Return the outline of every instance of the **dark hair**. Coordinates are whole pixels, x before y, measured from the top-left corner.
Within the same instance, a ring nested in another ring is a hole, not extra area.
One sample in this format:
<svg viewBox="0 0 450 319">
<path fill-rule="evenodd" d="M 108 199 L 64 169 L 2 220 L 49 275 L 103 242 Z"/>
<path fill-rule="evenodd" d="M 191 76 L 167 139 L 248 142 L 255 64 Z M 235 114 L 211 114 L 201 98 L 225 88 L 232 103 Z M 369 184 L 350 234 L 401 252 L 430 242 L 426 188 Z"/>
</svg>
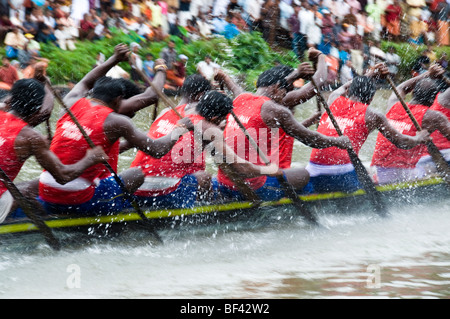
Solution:
<svg viewBox="0 0 450 319">
<path fill-rule="evenodd" d="M 202 97 L 198 103 L 196 107 L 196 111 L 203 117 L 208 120 L 210 120 L 215 117 L 219 117 L 220 118 L 224 117 L 229 114 L 233 107 L 233 103 L 231 99 L 227 96 L 217 91 L 212 90 L 205 93 Z"/>
<path fill-rule="evenodd" d="M 257 81 L 256 86 L 257 88 L 262 87 L 267 87 L 278 83 L 280 87 L 285 89 L 289 91 L 293 89 L 293 86 L 287 83 L 285 79 L 293 70 L 292 68 L 285 65 L 279 65 L 267 70 L 260 74 Z"/>
<path fill-rule="evenodd" d="M 369 104 L 372 100 L 376 92 L 376 85 L 375 81 L 371 78 L 366 76 L 356 76 L 353 80 L 349 88 L 348 93 L 348 97 L 355 97 L 359 99 L 359 101 L 365 104 Z"/>
<path fill-rule="evenodd" d="M 104 76 L 96 81 L 92 90 L 92 97 L 103 101 L 108 104 L 116 98 L 120 96 L 124 96 L 124 87 L 121 82 L 117 79 L 112 79 L 114 78 Z"/>
<path fill-rule="evenodd" d="M 205 78 L 199 74 L 194 74 L 186 77 L 186 78 L 182 85 L 181 90 L 182 95 L 189 97 L 194 97 L 200 93 L 205 92 L 211 90 L 211 83 Z"/>
<path fill-rule="evenodd" d="M 123 99 L 128 99 L 132 97 L 141 93 L 141 90 L 136 84 L 129 80 L 122 78 L 120 78 L 115 80 L 118 81 L 121 83 L 121 84 L 123 88 Z"/>
<path fill-rule="evenodd" d="M 34 79 L 22 79 L 15 82 L 10 92 L 11 98 L 10 105 L 11 109 L 18 113 L 22 118 L 24 118 L 33 114 L 40 110 L 45 96 L 45 92 L 44 85 L 40 82 Z"/>
<path fill-rule="evenodd" d="M 419 80 L 414 88 L 412 93 L 414 101 L 419 103 L 419 104 L 427 106 L 431 106 L 435 100 L 436 96 L 439 92 L 439 87 L 438 82 L 432 79 L 428 78 L 423 79 Z"/>
</svg>

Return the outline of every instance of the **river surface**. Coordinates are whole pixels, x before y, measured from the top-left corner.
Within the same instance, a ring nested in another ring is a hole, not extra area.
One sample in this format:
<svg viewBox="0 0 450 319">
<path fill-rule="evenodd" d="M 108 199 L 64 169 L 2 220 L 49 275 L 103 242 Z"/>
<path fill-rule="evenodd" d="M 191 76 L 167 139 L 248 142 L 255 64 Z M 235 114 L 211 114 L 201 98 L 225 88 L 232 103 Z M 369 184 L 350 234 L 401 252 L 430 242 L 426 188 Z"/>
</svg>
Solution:
<svg viewBox="0 0 450 319">
<path fill-rule="evenodd" d="M 320 229 L 312 229 L 299 218 L 282 219 L 284 209 L 274 209 L 272 221 L 250 224 L 234 224 L 199 227 L 190 226 L 162 231 L 163 245 L 153 245 L 145 232 L 125 233 L 116 238 L 86 242 L 82 237 L 59 252 L 52 251 L 38 234 L 3 243 L 0 247 L 0 298 L 83 298 L 242 299 L 310 299 L 333 298 L 426 298 L 449 299 L 450 293 L 450 199 L 442 200 L 422 205 L 400 205 L 393 210 L 389 218 L 384 219 L 363 208 L 356 214 L 338 214 L 326 211 L 319 214 Z M 31 159 L 26 163 L 18 181 L 37 177 L 41 170 Z M 294 160 L 297 165 L 305 165 L 309 157 L 310 149 L 296 142 Z M 361 159 L 368 165 L 374 148 L 376 133 L 372 133 L 360 154 Z M 297 118 L 303 119 L 315 110 L 315 102 L 311 101 L 297 108 Z M 148 128 L 149 110 L 143 110 L 133 120 L 145 132 Z M 372 106 L 383 111 L 389 92 L 379 91 Z M 120 167 L 125 170 L 136 153 L 130 150 L 121 157 Z"/>
</svg>

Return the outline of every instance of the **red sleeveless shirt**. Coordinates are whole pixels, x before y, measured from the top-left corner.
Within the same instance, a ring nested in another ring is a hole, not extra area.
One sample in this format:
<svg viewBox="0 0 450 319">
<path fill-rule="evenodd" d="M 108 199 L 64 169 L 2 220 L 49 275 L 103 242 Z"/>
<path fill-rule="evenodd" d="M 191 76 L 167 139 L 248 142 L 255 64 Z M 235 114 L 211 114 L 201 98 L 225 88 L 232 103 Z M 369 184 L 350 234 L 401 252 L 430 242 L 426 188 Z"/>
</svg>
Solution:
<svg viewBox="0 0 450 319">
<path fill-rule="evenodd" d="M 186 175 L 192 174 L 196 172 L 205 170 L 205 160 L 204 153 L 201 146 L 195 147 L 197 143 L 194 138 L 194 132 L 191 131 L 184 134 L 173 147 L 171 151 L 159 159 L 154 158 L 139 150 L 130 167 L 141 167 L 146 176 L 160 176 L 181 178 Z M 171 133 L 180 119 L 173 110 L 169 110 L 157 119 L 151 126 L 147 135 L 153 139 L 158 139 Z M 194 125 L 204 118 L 199 115 L 195 114 L 185 115 L 185 109 L 186 105 L 181 105 L 176 108 L 182 117 L 189 117 Z"/>
<path fill-rule="evenodd" d="M 112 144 L 108 140 L 103 128 L 105 120 L 113 111 L 110 107 L 99 105 L 92 106 L 88 99 L 82 98 L 71 107 L 71 111 L 96 146 L 102 146 L 109 159 L 109 163 L 116 172 L 118 163 L 119 151 L 119 140 Z M 71 119 L 67 112 L 58 120 L 54 137 L 52 141 L 50 149 L 57 155 L 63 164 L 68 165 L 73 164 L 79 161 L 83 158 L 90 147 L 85 139 L 76 125 Z M 85 170 L 80 177 L 90 183 L 90 187 L 82 190 L 78 190 L 74 191 L 65 189 L 62 185 L 56 188 L 43 183 L 41 178 L 39 189 L 39 194 L 42 199 L 51 203 L 67 205 L 74 204 L 81 204 L 90 200 L 94 194 L 96 181 L 109 177 L 111 174 L 104 164 L 97 164 Z"/>
<path fill-rule="evenodd" d="M 264 103 L 271 99 L 264 96 L 259 96 L 249 93 L 245 93 L 238 96 L 233 102 L 234 112 L 249 133 L 257 143 L 262 152 L 264 152 L 272 163 L 276 163 L 282 169 L 289 168 L 291 164 L 292 152 L 294 139 L 286 134 L 282 129 L 270 128 L 264 122 L 261 115 L 261 109 Z M 256 165 L 265 166 L 265 164 L 259 157 L 257 152 L 247 139 L 231 114 L 227 117 L 227 123 L 224 131 L 224 135 L 226 142 L 235 153 L 240 157 Z M 266 176 L 245 179 L 252 189 L 257 189 L 263 186 L 266 180 Z M 218 174 L 218 181 L 230 189 L 236 189 L 231 180 L 219 169 Z"/>
<path fill-rule="evenodd" d="M 443 135 L 438 131 L 437 130 L 431 134 L 432 139 L 434 144 L 441 150 L 446 149 L 450 149 L 450 141 Z M 432 110 L 441 112 L 443 114 L 450 120 L 450 109 L 443 106 L 438 102 L 438 95 L 435 100 L 433 104 L 430 108 Z M 428 156 L 428 153 L 424 154 Z"/>
<path fill-rule="evenodd" d="M 398 148 L 387 139 L 380 133 L 378 133 L 375 149 L 371 165 L 374 166 L 389 168 L 414 168 L 424 152 L 426 151 L 426 147 L 423 144 L 407 150 Z M 411 136 L 416 136 L 417 131 L 413 123 L 404 109 L 400 101 L 392 106 L 386 116 L 392 126 L 401 134 Z M 424 115 L 429 108 L 425 106 L 416 104 L 408 106 L 421 127 Z"/>
<path fill-rule="evenodd" d="M 354 151 L 358 154 L 369 134 L 365 121 L 365 117 L 368 105 L 358 102 L 353 101 L 340 95 L 333 103 L 330 107 L 330 109 L 336 120 L 343 134 L 349 138 L 352 144 Z M 322 149 L 313 149 L 309 160 L 313 163 L 321 165 L 342 165 L 351 163 L 347 150 L 333 147 Z M 329 118 L 327 113 L 323 113 L 317 131 L 324 135 L 332 137 L 338 137 L 338 134 Z"/>
<path fill-rule="evenodd" d="M 24 163 L 17 158 L 14 147 L 16 138 L 24 127 L 29 125 L 21 119 L 7 112 L 0 111 L 0 166 L 9 178 L 13 181 L 19 173 Z M 0 196 L 7 191 L 6 186 L 0 181 Z"/>
</svg>

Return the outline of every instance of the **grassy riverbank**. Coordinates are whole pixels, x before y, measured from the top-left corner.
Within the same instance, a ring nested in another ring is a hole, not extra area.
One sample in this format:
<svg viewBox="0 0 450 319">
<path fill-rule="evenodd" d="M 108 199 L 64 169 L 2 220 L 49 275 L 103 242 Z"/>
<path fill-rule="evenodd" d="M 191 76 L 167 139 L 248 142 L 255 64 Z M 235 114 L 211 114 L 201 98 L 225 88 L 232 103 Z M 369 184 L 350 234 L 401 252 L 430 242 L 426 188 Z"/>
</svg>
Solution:
<svg viewBox="0 0 450 319">
<path fill-rule="evenodd" d="M 184 43 L 182 39 L 172 36 L 176 43 L 176 49 L 179 54 L 184 54 L 189 57 L 187 65 L 187 74 L 195 73 L 195 65 L 207 55 L 221 65 L 233 75 L 241 79 L 248 89 L 253 89 L 257 77 L 261 72 L 274 65 L 275 61 L 295 67 L 299 63 L 292 51 L 280 48 L 275 51 L 264 41 L 260 33 L 244 33 L 230 41 L 221 37 Z M 160 51 L 166 46 L 166 42 L 157 42 L 145 41 L 134 33 L 127 34 L 114 32 L 112 37 L 94 41 L 80 41 L 76 42 L 77 49 L 73 51 L 64 51 L 52 44 L 41 44 L 41 55 L 51 61 L 47 72 L 54 84 L 64 84 L 70 81 L 75 82 L 79 81 L 94 66 L 97 53 L 102 52 L 107 58 L 112 54 L 116 45 L 122 43 L 139 42 L 143 48 L 139 51 L 142 57 L 147 53 L 152 53 L 155 57 L 159 56 Z M 384 52 L 392 44 L 403 61 L 399 69 L 399 77 L 404 78 L 409 76 L 413 63 L 426 46 L 416 47 L 406 43 L 397 43 L 383 42 L 381 46 Z M 450 46 L 434 48 L 438 59 L 444 51 L 450 56 Z M 125 63 L 120 63 L 124 69 L 129 70 L 129 65 Z M 1 48 L 0 53 L 4 54 L 4 48 Z"/>
</svg>

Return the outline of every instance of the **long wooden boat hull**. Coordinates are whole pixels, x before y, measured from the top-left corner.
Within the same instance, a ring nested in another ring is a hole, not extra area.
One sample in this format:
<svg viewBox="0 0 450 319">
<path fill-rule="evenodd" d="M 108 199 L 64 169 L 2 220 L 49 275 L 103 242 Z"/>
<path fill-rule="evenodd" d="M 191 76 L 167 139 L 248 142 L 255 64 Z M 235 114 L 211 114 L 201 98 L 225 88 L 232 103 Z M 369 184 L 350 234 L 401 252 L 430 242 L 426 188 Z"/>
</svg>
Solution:
<svg viewBox="0 0 450 319">
<path fill-rule="evenodd" d="M 236 222 L 244 222 L 251 223 L 256 220 L 290 218 L 299 214 L 292 207 L 290 199 L 282 199 L 278 201 L 255 203 L 245 201 L 241 202 L 232 202 L 212 204 L 183 209 L 149 209 L 144 211 L 147 218 L 151 220 L 156 230 L 160 229 L 191 225 L 199 225 Z M 377 187 L 390 210 L 407 205 L 422 205 L 428 202 L 448 201 L 449 189 L 440 177 L 426 180 L 387 185 Z M 68 232 L 79 231 L 98 234 L 112 232 L 116 229 L 131 228 L 142 228 L 140 216 L 133 211 L 125 211 L 117 214 L 97 216 L 50 216 L 44 220 L 52 230 Z M 347 214 L 361 212 L 369 212 L 372 208 L 363 189 L 353 193 L 347 193 L 339 192 L 299 196 L 315 214 Z M 37 232 L 36 226 L 27 220 L 18 220 L 0 225 L 0 239 Z"/>
</svg>

